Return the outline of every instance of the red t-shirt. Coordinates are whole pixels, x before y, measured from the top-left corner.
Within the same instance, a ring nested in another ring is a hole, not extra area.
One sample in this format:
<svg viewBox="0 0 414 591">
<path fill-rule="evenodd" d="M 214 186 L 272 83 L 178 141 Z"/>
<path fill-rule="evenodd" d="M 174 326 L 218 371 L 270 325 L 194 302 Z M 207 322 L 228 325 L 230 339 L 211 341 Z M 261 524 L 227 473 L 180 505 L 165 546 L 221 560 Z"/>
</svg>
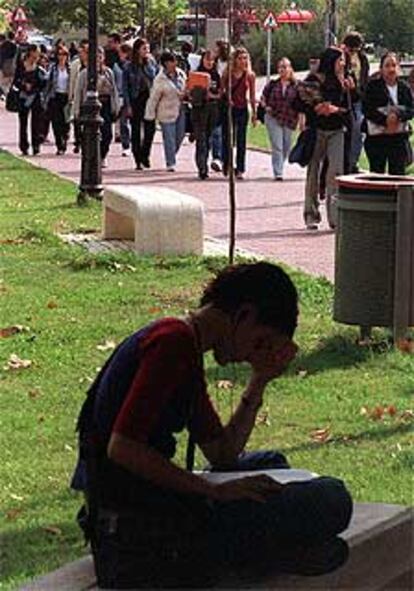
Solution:
<svg viewBox="0 0 414 591">
<path fill-rule="evenodd" d="M 167 406 L 179 402 L 181 397 L 188 396 L 189 388 L 196 401 L 191 420 L 191 429 L 197 442 L 211 441 L 222 434 L 223 428 L 219 417 L 208 395 L 193 330 L 186 322 L 173 318 L 166 318 L 154 323 L 139 341 L 138 346 L 139 366 L 113 427 L 114 432 L 140 443 L 147 443 L 153 434 L 160 430 L 163 414 Z"/>
</svg>

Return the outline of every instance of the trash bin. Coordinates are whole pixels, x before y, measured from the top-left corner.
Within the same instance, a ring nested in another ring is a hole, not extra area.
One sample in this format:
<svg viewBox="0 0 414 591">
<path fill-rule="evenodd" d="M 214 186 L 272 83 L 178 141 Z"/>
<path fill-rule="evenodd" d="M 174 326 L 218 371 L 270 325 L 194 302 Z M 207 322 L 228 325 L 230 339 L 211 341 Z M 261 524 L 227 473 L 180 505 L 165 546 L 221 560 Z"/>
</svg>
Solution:
<svg viewBox="0 0 414 591">
<path fill-rule="evenodd" d="M 360 326 L 362 335 L 369 333 L 371 326 L 392 327 L 396 339 L 401 338 L 414 323 L 414 177 L 400 177 L 388 175 L 360 174 L 338 177 L 338 193 L 336 201 L 337 219 L 335 257 L 334 320 L 342 323 Z"/>
</svg>

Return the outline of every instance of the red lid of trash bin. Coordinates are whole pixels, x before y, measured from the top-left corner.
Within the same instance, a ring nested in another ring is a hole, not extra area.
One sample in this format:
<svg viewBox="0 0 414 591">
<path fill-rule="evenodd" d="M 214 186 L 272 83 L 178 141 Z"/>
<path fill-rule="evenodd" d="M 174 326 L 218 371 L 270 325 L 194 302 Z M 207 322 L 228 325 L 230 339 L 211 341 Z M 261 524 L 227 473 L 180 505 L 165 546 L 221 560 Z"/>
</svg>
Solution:
<svg viewBox="0 0 414 591">
<path fill-rule="evenodd" d="M 336 178 L 339 187 L 363 189 L 384 190 L 397 190 L 402 187 L 412 186 L 414 189 L 414 176 L 400 176 L 384 174 L 371 173 L 363 173 L 340 176 Z"/>
</svg>

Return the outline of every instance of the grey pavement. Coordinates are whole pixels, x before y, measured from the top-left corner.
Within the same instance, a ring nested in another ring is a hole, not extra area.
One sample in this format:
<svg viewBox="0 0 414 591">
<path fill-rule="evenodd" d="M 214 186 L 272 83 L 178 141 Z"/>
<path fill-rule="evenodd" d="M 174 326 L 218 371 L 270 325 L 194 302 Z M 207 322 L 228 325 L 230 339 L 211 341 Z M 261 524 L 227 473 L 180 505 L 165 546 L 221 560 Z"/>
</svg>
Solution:
<svg viewBox="0 0 414 591">
<path fill-rule="evenodd" d="M 323 221 L 318 232 L 309 232 L 304 227 L 302 214 L 305 170 L 296 165 L 287 165 L 284 183 L 273 181 L 269 154 L 249 149 L 247 159 L 247 172 L 245 180 L 236 182 L 237 217 L 236 222 L 236 247 L 269 257 L 276 261 L 282 262 L 313 275 L 321 275 L 333 281 L 334 267 L 334 233 L 329 229 L 323 210 Z M 122 184 L 141 184 L 149 186 L 166 186 L 198 198 L 205 204 L 205 233 L 217 240 L 227 240 L 229 233 L 229 207 L 228 182 L 221 174 L 211 173 L 209 180 L 199 181 L 194 161 L 194 145 L 185 140 L 178 155 L 177 169 L 175 173 L 166 172 L 160 135 L 157 132 L 152 153 L 152 169 L 140 172 L 135 171 L 132 157 L 122 157 L 120 144 L 112 144 L 108 160 L 109 167 L 103 171 L 103 185 Z M 80 176 L 80 156 L 72 153 L 72 144 L 65 156 L 56 156 L 54 142 L 43 145 L 40 156 L 25 158 L 30 162 L 77 182 Z M 17 143 L 17 115 L 7 112 L 1 103 L 0 108 L 0 147 L 14 154 L 19 154 Z"/>
</svg>

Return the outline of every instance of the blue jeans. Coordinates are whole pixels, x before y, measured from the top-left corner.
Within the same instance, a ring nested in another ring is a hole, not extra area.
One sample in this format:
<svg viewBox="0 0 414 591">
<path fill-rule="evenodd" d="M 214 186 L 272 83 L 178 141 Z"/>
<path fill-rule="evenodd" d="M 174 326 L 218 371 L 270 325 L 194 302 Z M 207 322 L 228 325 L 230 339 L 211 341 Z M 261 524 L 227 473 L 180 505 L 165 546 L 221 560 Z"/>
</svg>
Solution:
<svg viewBox="0 0 414 591">
<path fill-rule="evenodd" d="M 222 125 L 220 124 L 215 127 L 211 136 L 210 141 L 212 153 L 213 160 L 220 160 L 221 162 L 222 156 Z"/>
<path fill-rule="evenodd" d="M 236 145 L 236 172 L 244 173 L 246 166 L 246 141 L 247 137 L 248 115 L 248 107 L 240 108 L 233 107 L 232 112 L 232 122 L 234 137 Z M 229 162 L 228 141 L 228 126 L 227 121 L 225 118 L 222 128 L 222 155 L 223 167 L 225 171 L 228 169 Z"/>
<path fill-rule="evenodd" d="M 178 117 L 175 122 L 167 123 L 161 123 L 161 128 L 163 140 L 165 159 L 167 168 L 173 168 L 176 164 L 176 155 L 180 147 L 185 135 L 185 114 L 183 110 L 181 110 Z"/>
<path fill-rule="evenodd" d="M 353 108 L 354 111 L 352 121 L 351 149 L 350 150 L 350 173 L 357 167 L 363 146 L 363 135 L 361 129 L 362 122 L 364 117 L 362 110 L 362 101 L 357 101 L 359 102 L 354 103 Z"/>
<path fill-rule="evenodd" d="M 272 165 L 274 177 L 283 177 L 283 173 L 284 163 L 289 154 L 291 146 L 292 130 L 285 126 L 281 126 L 275 118 L 266 113 L 265 118 L 265 123 L 269 137 L 272 149 Z"/>
<path fill-rule="evenodd" d="M 212 585 L 227 569 L 241 564 L 255 566 L 263 563 L 264 559 L 277 569 L 278 560 L 286 554 L 287 547 L 294 557 L 299 547 L 329 544 L 348 526 L 352 512 L 352 500 L 343 483 L 335 478 L 321 477 L 307 482 L 294 482 L 287 484 L 265 503 L 250 501 L 217 502 L 195 495 L 185 495 L 158 489 L 143 499 L 136 513 L 125 514 L 103 511 L 100 516 L 93 550 L 99 585 L 106 588 L 141 587 L 194 587 Z M 244 470 L 288 468 L 287 460 L 281 453 L 271 451 L 244 453 L 230 470 Z"/>
</svg>

